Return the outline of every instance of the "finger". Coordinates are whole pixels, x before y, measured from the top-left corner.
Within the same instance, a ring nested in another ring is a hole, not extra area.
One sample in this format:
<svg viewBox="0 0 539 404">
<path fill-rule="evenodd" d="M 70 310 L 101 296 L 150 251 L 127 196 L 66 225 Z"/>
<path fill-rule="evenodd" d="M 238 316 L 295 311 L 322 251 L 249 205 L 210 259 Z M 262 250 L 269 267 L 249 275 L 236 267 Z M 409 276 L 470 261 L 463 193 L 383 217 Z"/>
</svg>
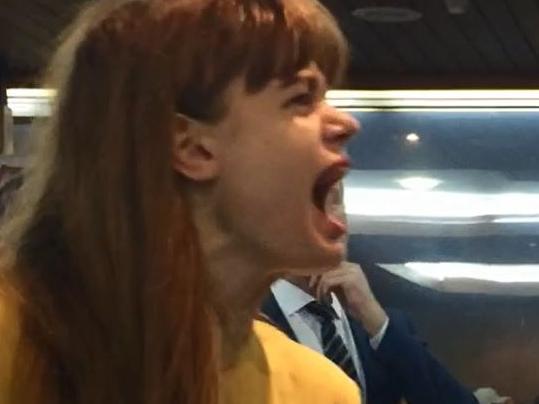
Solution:
<svg viewBox="0 0 539 404">
<path fill-rule="evenodd" d="M 309 277 L 309 280 L 308 287 L 311 291 L 318 282 L 321 275 L 313 275 Z"/>
<path fill-rule="evenodd" d="M 355 265 L 343 265 L 336 269 L 328 272 L 326 274 L 330 276 L 336 275 L 339 274 L 351 273 L 355 274 L 362 271 L 360 267 Z"/>
<path fill-rule="evenodd" d="M 318 286 L 317 292 L 319 296 L 323 296 L 328 294 L 332 291 L 337 291 L 345 285 L 347 284 L 348 277 L 346 274 L 341 276 L 335 276 L 330 278 L 324 277 L 320 282 Z"/>
<path fill-rule="evenodd" d="M 342 261 L 340 264 L 333 268 L 325 272 L 323 275 L 329 275 L 341 272 L 344 272 L 348 270 L 349 266 L 350 263 Z"/>
<path fill-rule="evenodd" d="M 315 297 L 316 298 L 317 298 L 318 290 L 321 278 L 321 276 L 319 275 L 315 275 L 311 280 L 309 288 L 309 293 Z"/>
<path fill-rule="evenodd" d="M 348 268 L 361 269 L 361 265 L 360 264 L 348 261 L 344 261 L 341 266 L 344 268 Z"/>
<path fill-rule="evenodd" d="M 325 273 L 319 277 L 319 279 L 316 290 L 316 298 L 319 300 L 323 300 L 327 293 L 327 289 L 325 286 L 327 277 L 327 273 Z"/>
<path fill-rule="evenodd" d="M 348 273 L 344 272 L 346 273 L 337 273 L 326 276 L 319 282 L 324 284 L 330 282 L 335 283 L 339 283 L 343 285 L 345 285 L 349 283 L 354 281 L 354 274 Z"/>
<path fill-rule="evenodd" d="M 328 271 L 323 274 L 332 274 L 337 273 L 344 272 L 348 270 L 348 268 L 349 267 L 340 265 L 341 266 L 339 266 Z"/>
<path fill-rule="evenodd" d="M 341 268 L 346 270 L 350 272 L 359 272 L 364 273 L 363 268 L 358 264 L 350 262 L 346 262 L 341 265 Z"/>
<path fill-rule="evenodd" d="M 324 281 L 323 276 L 320 276 L 317 284 L 316 285 L 316 289 L 315 298 L 320 301 L 321 299 L 321 293 Z"/>
<path fill-rule="evenodd" d="M 334 293 L 340 296 L 343 291 L 343 284 L 341 281 L 337 280 L 333 280 L 325 284 L 325 291 L 326 295 L 328 295 L 332 293 Z"/>
</svg>

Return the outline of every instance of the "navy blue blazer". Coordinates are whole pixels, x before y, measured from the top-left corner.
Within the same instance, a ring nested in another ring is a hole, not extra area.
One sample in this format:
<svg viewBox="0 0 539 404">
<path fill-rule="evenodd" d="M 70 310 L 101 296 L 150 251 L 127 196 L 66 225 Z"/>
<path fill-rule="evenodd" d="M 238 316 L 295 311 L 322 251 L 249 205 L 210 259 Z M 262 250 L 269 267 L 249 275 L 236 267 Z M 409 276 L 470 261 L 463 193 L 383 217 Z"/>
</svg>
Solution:
<svg viewBox="0 0 539 404">
<path fill-rule="evenodd" d="M 377 351 L 371 348 L 368 335 L 360 323 L 348 316 L 348 320 L 353 334 L 357 350 L 364 370 L 367 386 L 367 404 L 398 404 L 402 398 L 409 404 L 478 404 L 474 395 L 454 378 L 449 373 L 432 355 L 426 348 L 425 344 L 416 338 L 414 329 L 407 316 L 397 310 L 388 310 L 389 324 L 384 337 Z M 299 341 L 272 293 L 263 303 L 262 311 L 270 320 L 293 340 Z"/>
</svg>

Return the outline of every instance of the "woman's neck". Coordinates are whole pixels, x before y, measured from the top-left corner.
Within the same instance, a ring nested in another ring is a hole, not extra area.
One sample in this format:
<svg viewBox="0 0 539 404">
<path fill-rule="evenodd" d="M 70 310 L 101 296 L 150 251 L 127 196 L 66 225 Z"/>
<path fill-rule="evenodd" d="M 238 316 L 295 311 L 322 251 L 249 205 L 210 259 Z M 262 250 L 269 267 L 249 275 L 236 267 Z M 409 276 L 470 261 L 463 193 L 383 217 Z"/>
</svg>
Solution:
<svg viewBox="0 0 539 404">
<path fill-rule="evenodd" d="M 301 289 L 305 292 L 311 295 L 313 294 L 312 288 L 310 286 L 310 276 L 285 276 L 284 280 L 285 279 L 296 286 Z"/>
<path fill-rule="evenodd" d="M 234 366 L 242 349 L 248 341 L 252 331 L 252 322 L 260 307 L 262 300 L 268 292 L 272 281 L 278 277 L 269 275 L 271 272 L 268 264 L 259 256 L 247 246 L 228 232 L 224 230 L 215 217 L 215 208 L 211 205 L 203 202 L 210 199 L 207 194 L 205 199 L 195 199 L 192 204 L 195 221 L 211 284 L 211 298 L 217 315 L 220 327 L 222 360 L 225 369 Z"/>
<path fill-rule="evenodd" d="M 264 268 L 257 267 L 255 263 L 250 263 L 245 260 L 231 257 L 217 256 L 209 260 L 208 264 L 213 285 L 214 296 L 214 303 L 220 325 L 223 367 L 228 368 L 235 364 L 242 349 L 248 341 L 252 331 L 252 322 L 259 309 L 262 300 L 269 289 L 272 280 L 264 279 Z"/>
<path fill-rule="evenodd" d="M 272 281 L 267 263 L 243 242 L 218 225 L 219 221 L 215 217 L 215 209 L 199 200 L 193 203 L 195 221 L 210 280 L 210 289 L 208 298 L 212 300 L 220 327 L 221 352 L 223 367 L 228 368 L 233 367 L 252 333 L 252 322 L 259 309 L 262 300 L 268 291 Z"/>
</svg>

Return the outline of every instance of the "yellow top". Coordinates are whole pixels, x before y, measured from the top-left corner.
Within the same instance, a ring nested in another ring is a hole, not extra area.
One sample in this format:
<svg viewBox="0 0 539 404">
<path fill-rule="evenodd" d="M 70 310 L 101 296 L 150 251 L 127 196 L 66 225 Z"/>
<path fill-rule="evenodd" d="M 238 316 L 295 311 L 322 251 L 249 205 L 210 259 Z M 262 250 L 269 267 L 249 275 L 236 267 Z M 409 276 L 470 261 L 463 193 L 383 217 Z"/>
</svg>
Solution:
<svg viewBox="0 0 539 404">
<path fill-rule="evenodd" d="M 0 370 L 0 404 L 4 403 L 5 397 L 7 397 L 7 387 L 8 387 L 11 368 L 14 358 L 16 344 L 18 340 L 18 336 L 19 328 L 17 318 L 14 311 L 5 302 L 6 298 L 0 288 Z M 2 268 L 0 265 L 0 271 Z"/>
<path fill-rule="evenodd" d="M 227 404 L 359 404 L 361 401 L 357 385 L 337 366 L 320 354 L 291 340 L 284 334 L 272 326 L 260 321 L 254 321 L 254 332 L 242 354 L 237 366 L 225 372 L 222 377 L 221 385 L 222 403 Z"/>
<path fill-rule="evenodd" d="M 321 355 L 310 349 L 296 343 L 272 326 L 256 320 L 253 327 L 254 331 L 247 345 L 241 354 L 238 365 L 222 374 L 220 390 L 222 399 L 220 404 L 357 404 L 361 402 L 357 385 L 343 373 L 341 369 Z M 12 312 L 2 304 L 2 296 L 0 293 L 0 329 L 2 333 L 0 348 L 0 404 L 4 403 L 7 396 L 7 387 L 9 383 L 10 370 L 16 345 L 18 327 Z"/>
</svg>

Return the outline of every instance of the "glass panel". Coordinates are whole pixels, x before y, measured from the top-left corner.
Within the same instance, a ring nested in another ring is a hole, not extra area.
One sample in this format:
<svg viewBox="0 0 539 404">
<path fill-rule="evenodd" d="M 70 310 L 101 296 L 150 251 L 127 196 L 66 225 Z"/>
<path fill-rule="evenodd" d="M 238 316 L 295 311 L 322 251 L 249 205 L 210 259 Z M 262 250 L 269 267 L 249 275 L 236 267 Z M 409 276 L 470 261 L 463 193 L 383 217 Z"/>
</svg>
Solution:
<svg viewBox="0 0 539 404">
<path fill-rule="evenodd" d="M 361 263 L 382 306 L 401 309 L 409 315 L 434 354 L 461 381 L 472 389 L 487 386 L 513 397 L 517 403 L 532 403 L 539 392 L 536 376 L 539 372 L 539 160 L 539 109 L 492 105 L 481 109 L 482 100 L 475 99 L 476 106 L 436 108 L 423 105 L 405 109 L 395 105 L 371 108 L 349 109 L 362 122 L 362 131 L 350 144 L 349 153 L 353 161 L 353 170 L 345 181 L 345 200 L 350 229 L 349 256 L 351 261 Z"/>
</svg>

